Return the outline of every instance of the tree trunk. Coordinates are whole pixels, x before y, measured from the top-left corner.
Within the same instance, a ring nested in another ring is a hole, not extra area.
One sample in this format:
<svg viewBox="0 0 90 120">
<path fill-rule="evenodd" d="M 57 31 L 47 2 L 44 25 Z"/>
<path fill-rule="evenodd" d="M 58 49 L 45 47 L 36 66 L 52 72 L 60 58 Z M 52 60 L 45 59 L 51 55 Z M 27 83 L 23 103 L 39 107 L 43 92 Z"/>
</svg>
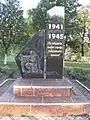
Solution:
<svg viewBox="0 0 90 120">
<path fill-rule="evenodd" d="M 67 46 L 67 35 L 66 37 L 65 42 L 64 46 L 65 44 L 64 49 L 64 54 L 67 47 L 66 44 Z"/>
<path fill-rule="evenodd" d="M 7 63 L 7 50 L 5 50 L 4 62 L 4 65 L 8 64 Z"/>
<path fill-rule="evenodd" d="M 86 61 L 85 60 L 84 55 L 84 44 L 82 42 L 82 62 Z"/>
<path fill-rule="evenodd" d="M 5 54 L 4 59 L 4 65 L 8 64 L 7 63 L 7 54 Z"/>
<path fill-rule="evenodd" d="M 84 44 L 82 42 L 82 57 L 84 57 Z"/>
</svg>

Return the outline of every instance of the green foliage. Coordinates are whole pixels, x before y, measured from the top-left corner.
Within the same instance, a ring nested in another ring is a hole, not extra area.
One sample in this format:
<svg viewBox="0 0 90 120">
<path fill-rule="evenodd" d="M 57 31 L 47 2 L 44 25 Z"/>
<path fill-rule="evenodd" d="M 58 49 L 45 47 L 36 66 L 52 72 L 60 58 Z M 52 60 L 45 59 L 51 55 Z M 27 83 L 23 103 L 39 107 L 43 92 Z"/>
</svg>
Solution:
<svg viewBox="0 0 90 120">
<path fill-rule="evenodd" d="M 66 62 L 65 65 L 66 65 L 64 69 L 64 74 L 69 77 L 75 79 L 79 80 L 80 81 L 86 85 L 86 86 L 90 88 L 90 64 L 78 62 Z"/>
<path fill-rule="evenodd" d="M 8 75 L 10 75 L 15 72 L 16 72 L 17 68 L 18 70 L 16 63 L 14 62 L 9 61 L 6 66 L 5 64 L 4 66 L 3 61 L 0 61 L 0 73 L 4 73 Z"/>
<path fill-rule="evenodd" d="M 67 76 L 71 76 L 72 72 L 73 72 L 73 68 L 64 68 L 64 75 Z"/>
<path fill-rule="evenodd" d="M 86 50 L 85 52 L 86 49 L 84 48 L 87 48 L 85 44 L 89 42 L 85 41 L 84 37 L 85 39 L 86 35 L 88 37 L 87 31 L 88 27 L 86 27 L 90 25 L 90 17 L 89 19 L 90 13 L 89 9 L 90 7 L 88 6 L 85 7 L 82 7 L 78 10 L 77 15 L 77 36 L 78 34 L 80 38 L 79 42 L 81 39 L 81 50 L 82 56 L 86 56 L 85 55 Z"/>
<path fill-rule="evenodd" d="M 26 26 L 25 21 L 23 17 L 23 12 L 20 8 L 19 5 L 19 1 L 17 0 L 7 0 L 3 3 L 2 3 L 0 7 L 1 7 L 0 12 L 0 39 L 1 45 L 4 50 L 4 53 L 7 54 L 8 50 L 11 46 L 15 47 L 15 43 L 16 45 L 20 45 L 24 44 L 24 42 L 27 37 L 25 33 L 26 33 Z"/>
<path fill-rule="evenodd" d="M 77 10 L 77 7 L 80 6 L 78 2 L 78 0 L 64 0 L 65 12 L 65 30 L 66 40 L 70 39 L 70 34 L 72 36 L 76 34 L 77 31 L 76 26 Z M 60 0 L 58 0 L 58 1 L 59 1 Z M 67 41 L 66 42 L 67 44 Z"/>
<path fill-rule="evenodd" d="M 34 33 L 35 35 L 35 30 L 34 30 L 32 18 L 31 14 L 31 10 L 29 10 L 28 12 L 27 10 L 28 16 L 29 14 L 28 18 L 25 18 L 26 28 L 26 33 L 28 37 L 31 37 Z"/>
<path fill-rule="evenodd" d="M 29 16 L 29 18 L 27 18 L 31 20 L 31 17 L 33 22 L 32 24 L 35 31 L 38 31 L 42 29 L 45 29 L 45 26 L 46 26 L 46 13 L 47 13 L 47 7 L 49 3 L 46 2 L 49 2 L 47 0 L 43 0 L 44 1 L 39 3 L 39 5 L 37 6 L 38 7 L 31 10 L 28 10 L 28 16 Z M 47 4 L 46 4 L 47 3 Z"/>
<path fill-rule="evenodd" d="M 65 75 L 69 76 L 71 78 L 76 79 L 82 81 L 90 80 L 90 69 L 89 71 L 82 69 L 72 69 L 68 68 L 70 69 L 66 68 L 65 69 L 64 73 L 65 71 Z M 89 72 L 89 73 L 88 74 L 88 72 Z"/>
<path fill-rule="evenodd" d="M 80 39 L 82 39 L 78 36 L 73 36 L 73 39 L 67 42 L 68 43 L 68 47 L 69 45 L 72 50 L 72 53 L 81 53 L 81 43 L 82 43 Z"/>
<path fill-rule="evenodd" d="M 4 58 L 0 56 L 0 75 L 2 73 L 3 76 L 4 74 L 8 76 L 9 76 L 18 70 L 18 68 L 14 59 L 15 59 L 15 56 L 14 55 L 10 56 L 12 55 L 8 56 L 7 57 L 7 64 L 5 66 L 4 64 L 3 60 L 4 62 Z"/>
<path fill-rule="evenodd" d="M 90 69 L 90 64 L 88 63 L 76 62 L 72 62 L 66 61 L 65 63 L 65 67 L 66 66 L 74 68 L 80 68 L 78 69 L 82 68 L 88 70 Z"/>
<path fill-rule="evenodd" d="M 57 0 L 55 4 L 54 2 L 56 1 L 54 0 L 53 1 L 47 0 L 41 0 L 38 5 L 35 9 L 29 10 L 28 15 L 30 18 L 31 19 L 32 17 L 33 25 L 34 29 L 37 31 L 43 29 L 45 29 L 47 20 L 46 17 L 47 11 L 51 8 L 56 5 L 59 6 L 64 6 L 65 8 L 65 35 L 68 36 L 72 33 L 74 33 L 75 29 L 75 23 L 76 13 L 76 9 L 78 5 L 78 4 L 77 0 Z"/>
</svg>

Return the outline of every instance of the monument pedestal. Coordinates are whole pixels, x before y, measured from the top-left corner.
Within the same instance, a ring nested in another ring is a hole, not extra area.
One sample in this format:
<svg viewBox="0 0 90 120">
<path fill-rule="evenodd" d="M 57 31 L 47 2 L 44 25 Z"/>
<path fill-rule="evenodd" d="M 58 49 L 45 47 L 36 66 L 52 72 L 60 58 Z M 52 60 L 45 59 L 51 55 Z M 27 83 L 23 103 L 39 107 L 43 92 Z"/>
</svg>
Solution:
<svg viewBox="0 0 90 120">
<path fill-rule="evenodd" d="M 14 85 L 13 88 L 15 97 L 16 96 L 27 96 L 42 97 L 47 97 L 45 96 L 54 97 L 60 96 L 65 97 L 70 97 L 72 93 L 72 87 L 71 83 L 67 80 L 61 79 L 56 80 L 54 79 L 45 79 L 47 80 L 41 79 L 17 79 L 17 80 Z"/>
<path fill-rule="evenodd" d="M 58 80 L 57 81 L 51 80 L 49 78 L 49 82 L 47 79 L 46 81 L 41 79 L 33 79 L 27 80 L 23 79 L 19 78 L 21 79 L 17 79 L 13 85 L 9 87 L 7 91 L 0 97 L 0 116 L 33 116 L 38 117 L 47 116 L 51 117 L 50 116 L 58 117 L 56 116 L 63 116 L 82 115 L 89 115 L 90 113 L 90 101 L 79 91 L 77 89 L 68 79 Z M 72 89 L 74 89 L 74 92 L 72 92 Z"/>
</svg>

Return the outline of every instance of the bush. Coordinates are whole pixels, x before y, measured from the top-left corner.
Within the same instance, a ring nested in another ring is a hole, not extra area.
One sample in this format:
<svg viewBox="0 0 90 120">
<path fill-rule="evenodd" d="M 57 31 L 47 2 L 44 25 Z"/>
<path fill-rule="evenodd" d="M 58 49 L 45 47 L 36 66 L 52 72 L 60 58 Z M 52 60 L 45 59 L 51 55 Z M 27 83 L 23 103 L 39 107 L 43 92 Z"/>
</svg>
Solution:
<svg viewBox="0 0 90 120">
<path fill-rule="evenodd" d="M 64 74 L 69 77 L 75 79 L 79 80 L 80 81 L 89 88 L 90 88 L 90 64 L 89 63 L 75 62 L 65 62 L 65 66 L 66 65 L 64 70 Z"/>
<path fill-rule="evenodd" d="M 74 73 L 70 76 L 74 79 L 76 79 L 82 81 L 86 81 L 87 79 L 85 76 L 80 73 L 72 72 Z"/>
<path fill-rule="evenodd" d="M 88 74 L 87 70 L 86 70 L 82 68 L 74 68 L 74 72 L 79 73 L 82 75 L 87 75 Z"/>
<path fill-rule="evenodd" d="M 17 66 L 15 62 L 8 62 L 5 66 L 2 61 L 1 63 L 0 61 L 0 72 L 5 74 L 10 75 L 17 70 Z"/>
<path fill-rule="evenodd" d="M 64 75 L 68 76 L 72 76 L 71 75 L 73 71 L 73 69 L 71 68 L 64 68 Z"/>
<path fill-rule="evenodd" d="M 69 68 L 65 68 L 64 73 L 65 75 L 71 78 L 76 79 L 82 81 L 90 80 L 90 74 L 88 74 L 87 70 L 79 69 L 80 68 L 75 69 L 77 68 L 73 69 Z"/>
</svg>

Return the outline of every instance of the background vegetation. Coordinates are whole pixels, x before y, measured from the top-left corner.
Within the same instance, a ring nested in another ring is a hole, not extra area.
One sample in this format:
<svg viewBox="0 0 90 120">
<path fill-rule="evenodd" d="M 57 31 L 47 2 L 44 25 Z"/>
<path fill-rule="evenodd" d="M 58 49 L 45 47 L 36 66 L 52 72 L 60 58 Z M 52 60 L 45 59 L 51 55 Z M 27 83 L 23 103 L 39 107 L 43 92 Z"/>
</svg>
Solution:
<svg viewBox="0 0 90 120">
<path fill-rule="evenodd" d="M 68 76 L 85 82 L 85 84 L 90 85 L 90 59 L 90 11 L 90 6 L 82 7 L 78 2 L 78 0 L 42 0 L 38 3 L 37 7 L 33 9 L 29 9 L 27 12 L 28 17 L 26 18 L 23 17 L 23 11 L 21 7 L 20 8 L 19 0 L 4 0 L 4 2 L 0 3 L 0 68 L 1 76 L 3 72 L 9 75 L 10 75 L 16 71 L 18 69 L 14 60 L 14 59 L 16 55 L 29 39 L 38 31 L 42 29 L 45 29 L 47 20 L 46 18 L 47 12 L 48 10 L 56 5 L 65 7 L 65 69 L 65 76 Z"/>
</svg>

